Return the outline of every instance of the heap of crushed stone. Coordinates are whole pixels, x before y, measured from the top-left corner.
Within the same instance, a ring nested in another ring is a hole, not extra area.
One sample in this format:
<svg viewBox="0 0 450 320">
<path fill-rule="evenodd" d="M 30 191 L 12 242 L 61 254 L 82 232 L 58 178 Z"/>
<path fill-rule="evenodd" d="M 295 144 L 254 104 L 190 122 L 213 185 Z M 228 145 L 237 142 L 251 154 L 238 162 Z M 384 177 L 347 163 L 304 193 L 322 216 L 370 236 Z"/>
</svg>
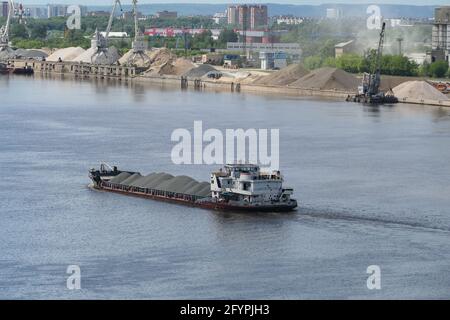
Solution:
<svg viewBox="0 0 450 320">
<path fill-rule="evenodd" d="M 401 84 L 397 86 L 393 89 L 394 95 L 399 99 L 409 98 L 413 99 L 424 100 L 449 100 L 447 96 L 442 93 L 426 81 L 409 81 Z"/>
<path fill-rule="evenodd" d="M 340 90 L 347 91 L 352 90 L 352 91 L 356 90 L 360 83 L 358 79 L 353 75 L 343 70 L 335 68 L 325 67 L 313 71 L 296 81 L 290 84 L 290 86 L 294 87 L 310 89 L 331 90 Z"/>
<path fill-rule="evenodd" d="M 309 71 L 299 64 L 293 64 L 284 68 L 269 75 L 259 78 L 253 82 L 254 84 L 263 85 L 288 85 L 298 80 L 303 77 L 309 73 Z"/>
</svg>

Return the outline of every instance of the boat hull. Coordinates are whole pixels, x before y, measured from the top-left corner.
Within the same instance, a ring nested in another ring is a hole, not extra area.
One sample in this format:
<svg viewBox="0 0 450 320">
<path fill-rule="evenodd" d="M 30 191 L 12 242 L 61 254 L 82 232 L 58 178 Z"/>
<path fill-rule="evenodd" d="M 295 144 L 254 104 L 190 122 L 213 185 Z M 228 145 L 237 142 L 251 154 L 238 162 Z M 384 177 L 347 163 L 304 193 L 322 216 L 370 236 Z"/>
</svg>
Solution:
<svg viewBox="0 0 450 320">
<path fill-rule="evenodd" d="M 169 202 L 176 204 L 212 210 L 221 211 L 252 212 L 289 212 L 294 210 L 297 206 L 297 202 L 294 200 L 287 204 L 258 205 L 240 205 L 223 202 L 217 202 L 212 200 L 208 201 L 195 201 L 149 194 L 139 192 L 116 189 L 101 185 L 93 185 L 93 188 L 98 190 L 120 194 L 124 195 L 137 197 L 160 201 Z"/>
</svg>

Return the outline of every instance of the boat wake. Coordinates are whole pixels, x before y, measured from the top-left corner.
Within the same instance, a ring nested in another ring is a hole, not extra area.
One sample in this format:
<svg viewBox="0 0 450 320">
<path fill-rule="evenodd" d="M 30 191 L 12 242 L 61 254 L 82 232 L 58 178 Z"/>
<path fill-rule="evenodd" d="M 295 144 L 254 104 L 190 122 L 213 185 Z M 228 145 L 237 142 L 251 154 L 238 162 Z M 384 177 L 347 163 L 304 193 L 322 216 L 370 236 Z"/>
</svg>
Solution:
<svg viewBox="0 0 450 320">
<path fill-rule="evenodd" d="M 436 231 L 450 232 L 450 226 L 445 225 L 443 222 L 421 221 L 413 221 L 399 218 L 397 219 L 380 216 L 363 216 L 350 212 L 340 211 L 329 209 L 320 209 L 305 206 L 298 208 L 297 213 L 302 216 L 307 216 L 317 218 L 340 220 L 352 222 L 356 222 L 371 223 L 404 227 L 426 229 Z"/>
</svg>

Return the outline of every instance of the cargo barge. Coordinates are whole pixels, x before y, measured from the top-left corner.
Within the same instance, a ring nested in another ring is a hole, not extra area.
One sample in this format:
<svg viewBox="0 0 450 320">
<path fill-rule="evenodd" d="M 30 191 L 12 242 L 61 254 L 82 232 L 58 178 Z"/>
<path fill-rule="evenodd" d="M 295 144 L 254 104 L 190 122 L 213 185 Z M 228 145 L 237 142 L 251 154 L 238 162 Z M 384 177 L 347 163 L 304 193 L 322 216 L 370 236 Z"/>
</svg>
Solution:
<svg viewBox="0 0 450 320">
<path fill-rule="evenodd" d="M 89 174 L 94 189 L 157 200 L 173 202 L 180 204 L 216 210 L 266 212 L 284 212 L 294 210 L 297 206 L 297 201 L 291 198 L 293 192 L 293 188 L 283 188 L 283 178 L 278 170 L 268 173 L 261 172 L 259 166 L 248 164 L 238 164 L 228 165 L 216 172 L 211 173 L 210 182 L 199 182 L 187 176 L 175 176 L 165 173 L 152 173 L 148 175 L 142 175 L 138 172 L 119 170 L 106 164 L 101 164 L 100 169 L 90 169 Z"/>
</svg>

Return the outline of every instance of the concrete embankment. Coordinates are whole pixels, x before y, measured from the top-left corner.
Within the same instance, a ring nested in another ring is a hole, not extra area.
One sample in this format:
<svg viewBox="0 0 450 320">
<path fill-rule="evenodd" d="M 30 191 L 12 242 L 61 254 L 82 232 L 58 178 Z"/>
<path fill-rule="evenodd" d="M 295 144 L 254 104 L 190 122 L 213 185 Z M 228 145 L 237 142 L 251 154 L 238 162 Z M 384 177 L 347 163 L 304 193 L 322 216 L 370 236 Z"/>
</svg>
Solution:
<svg viewBox="0 0 450 320">
<path fill-rule="evenodd" d="M 293 85 L 276 85 L 252 83 L 244 83 L 205 79 L 204 77 L 200 79 L 171 75 L 138 75 L 138 70 L 133 67 L 110 65 L 100 65 L 72 62 L 55 62 L 24 60 L 12 60 L 14 67 L 21 67 L 28 65 L 33 67 L 36 73 L 47 74 L 62 74 L 76 77 L 91 78 L 97 78 L 127 80 L 158 85 L 199 90 L 225 91 L 232 92 L 244 92 L 262 94 L 271 94 L 301 97 L 317 97 L 339 99 L 344 99 L 349 95 L 354 94 L 353 90 L 345 90 L 305 88 Z M 407 97 L 403 97 L 398 101 L 405 103 L 450 107 L 450 100 L 444 100 L 422 99 Z M 315 75 L 309 75 L 310 78 Z"/>
</svg>

